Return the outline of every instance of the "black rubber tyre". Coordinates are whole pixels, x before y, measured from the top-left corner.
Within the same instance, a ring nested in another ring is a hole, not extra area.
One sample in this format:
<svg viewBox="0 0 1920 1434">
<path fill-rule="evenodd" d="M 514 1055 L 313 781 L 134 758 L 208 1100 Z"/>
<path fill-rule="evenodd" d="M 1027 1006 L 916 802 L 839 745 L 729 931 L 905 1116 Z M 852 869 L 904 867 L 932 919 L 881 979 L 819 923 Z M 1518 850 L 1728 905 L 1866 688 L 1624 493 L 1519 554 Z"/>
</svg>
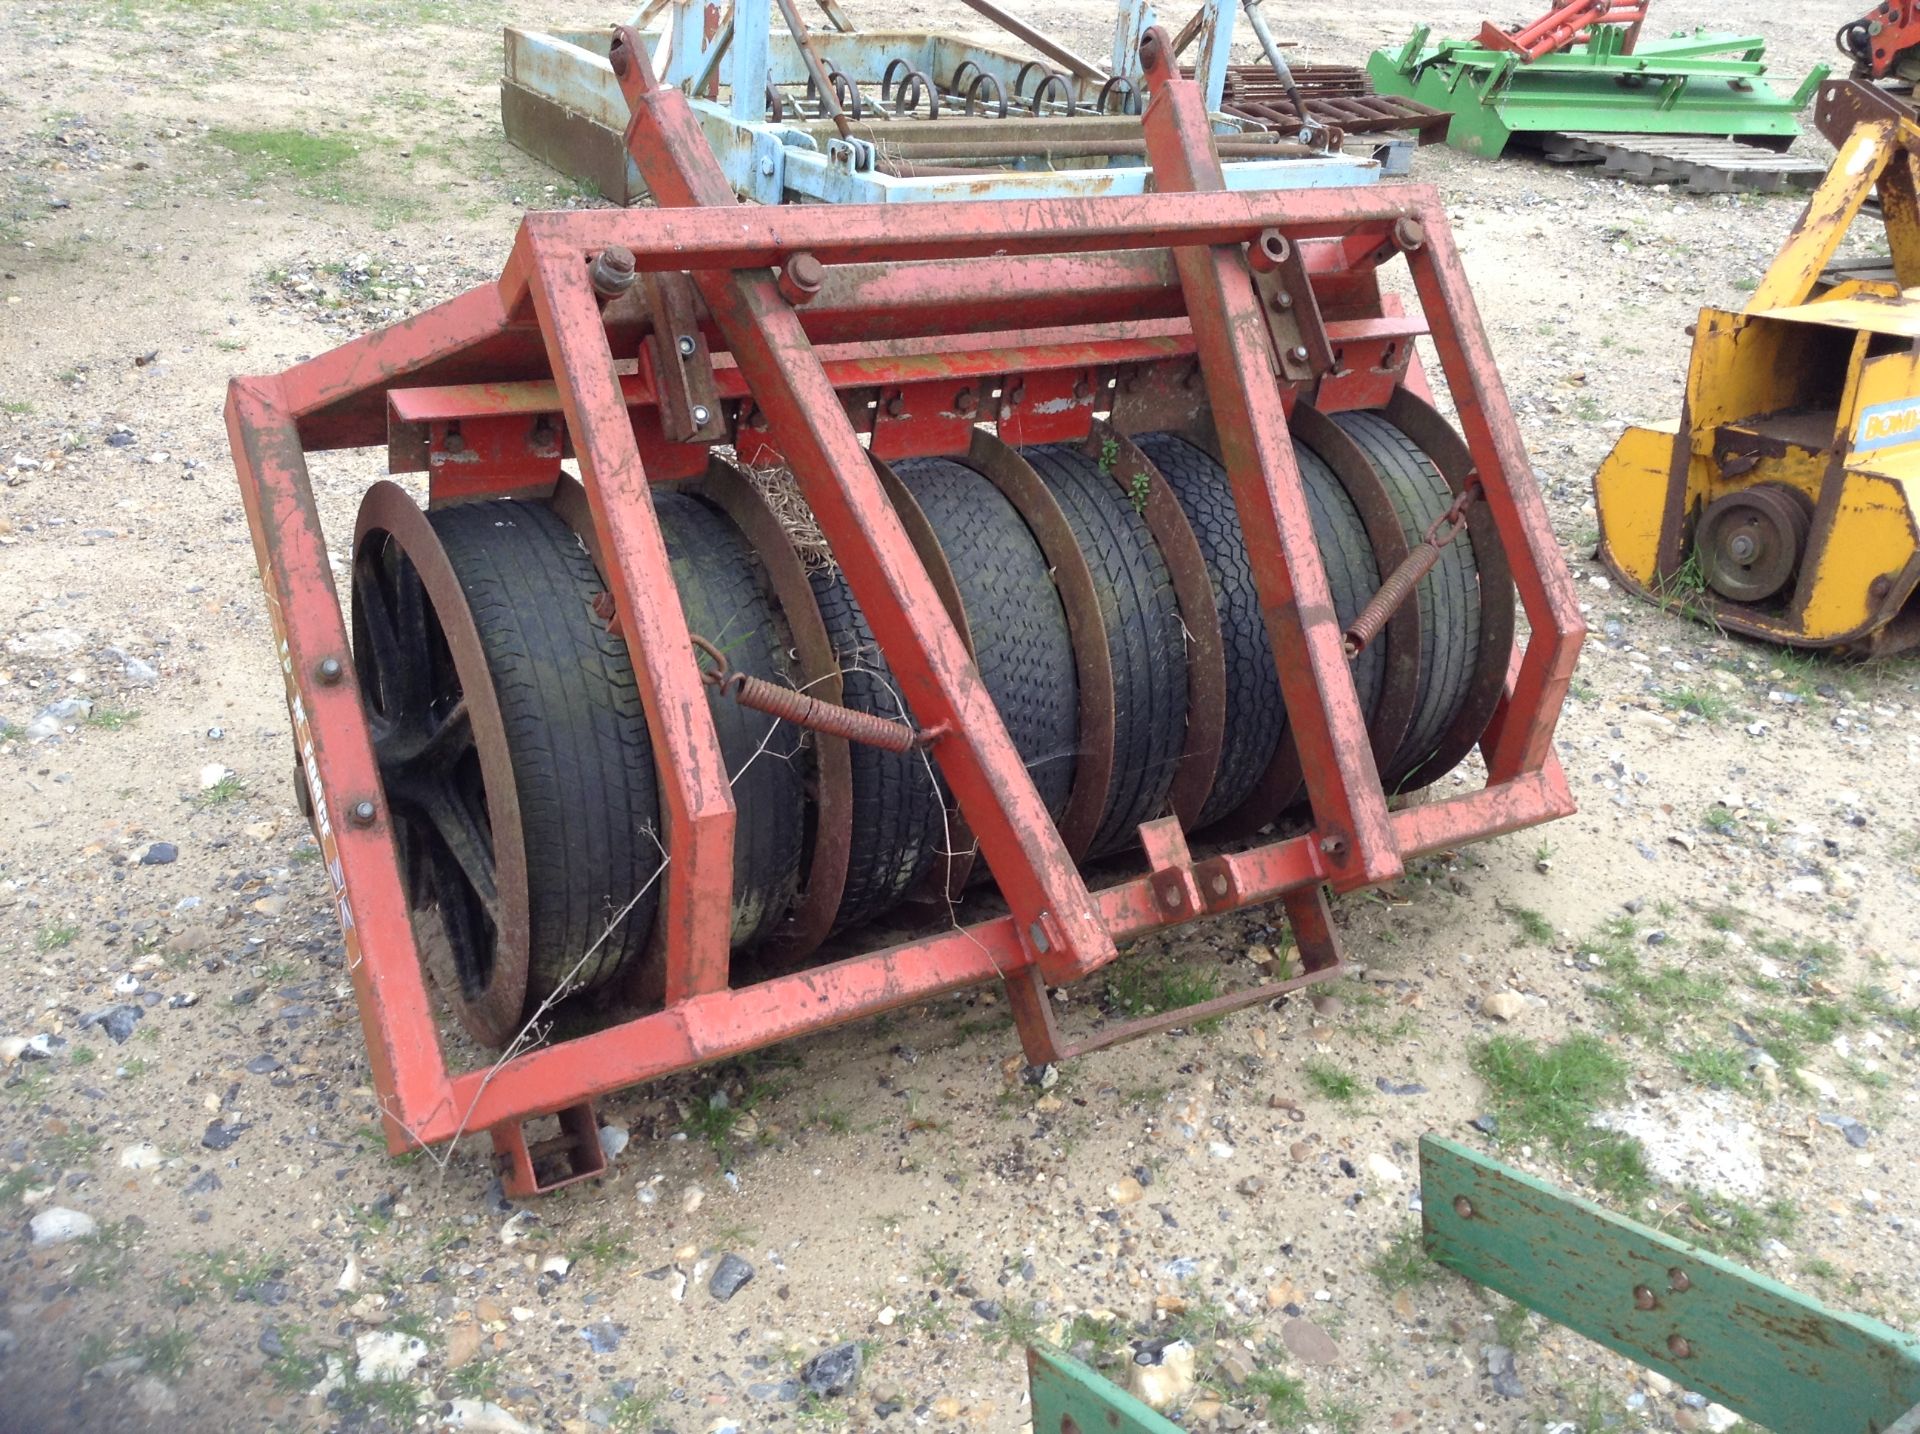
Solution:
<svg viewBox="0 0 1920 1434">
<path fill-rule="evenodd" d="M 836 930 L 879 916 L 908 893 L 942 849 L 945 829 L 943 803 L 929 756 L 923 751 L 896 753 L 850 741 L 852 815 L 847 873 L 835 921 Z M 876 639 L 840 570 L 811 570 L 811 587 L 842 675 L 842 702 L 848 707 L 897 721 L 912 718 Z"/>
<path fill-rule="evenodd" d="M 1214 787 L 1201 811 L 1201 826 L 1234 810 L 1250 793 L 1270 761 L 1287 721 L 1272 652 L 1227 474 L 1211 455 L 1174 435 L 1149 434 L 1134 440 L 1167 478 L 1198 537 L 1214 585 L 1226 664 L 1226 732 Z M 1378 570 L 1357 511 L 1332 469 L 1297 441 L 1293 448 L 1302 477 L 1311 519 L 1340 623 L 1350 623 L 1378 587 Z M 1369 648 L 1351 666 L 1362 716 L 1371 723 L 1381 690 L 1385 661 L 1379 648 Z"/>
<path fill-rule="evenodd" d="M 527 868 L 529 935 L 528 1010 L 561 987 L 590 990 L 603 986 L 643 952 L 655 920 L 661 862 L 657 782 L 648 729 L 626 646 L 591 610 L 605 584 L 574 533 L 545 504 L 532 502 L 485 501 L 440 508 L 428 516 L 473 614 L 501 712 L 520 811 Z M 609 921 L 631 902 L 631 909 L 609 930 Z"/>
<path fill-rule="evenodd" d="M 986 478 L 954 461 L 932 457 L 899 463 L 893 469 L 925 513 L 954 574 L 975 648 L 975 664 L 1049 813 L 1058 820 L 1071 792 L 1078 732 L 1078 684 L 1067 618 L 1043 552 L 1015 508 Z"/>
<path fill-rule="evenodd" d="M 1399 750 L 1384 774 L 1390 789 L 1432 755 L 1457 716 L 1467 696 L 1478 656 L 1480 608 L 1479 576 L 1470 538 L 1465 533 L 1442 550 L 1438 563 L 1416 589 L 1420 620 L 1420 673 L 1414 714 Z M 1404 433 L 1376 412 L 1352 412 L 1333 415 L 1334 421 L 1356 441 L 1384 481 L 1410 545 L 1419 544 L 1430 525 L 1450 508 L 1454 494 L 1436 466 Z"/>
<path fill-rule="evenodd" d="M 779 925 L 797 889 L 805 835 L 805 801 L 799 730 L 714 692 L 709 700 L 736 807 L 733 870 L 732 939 L 736 951 L 747 951 Z M 688 494 L 657 493 L 655 506 L 690 631 L 711 641 L 726 654 L 731 670 L 790 686 L 787 658 L 792 639 L 768 590 L 759 565 L 743 535 L 722 513 Z"/>
<path fill-rule="evenodd" d="M 1194 533 L 1207 567 L 1219 616 L 1225 671 L 1226 720 L 1214 783 L 1196 823 L 1203 827 L 1237 808 L 1247 797 L 1272 758 L 1286 721 L 1274 660 L 1247 555 L 1242 529 L 1224 470 L 1208 453 L 1174 434 L 1137 435 L 1135 443 L 1169 483 Z"/>
<path fill-rule="evenodd" d="M 1296 461 L 1304 481 L 1311 519 L 1330 587 L 1336 615 L 1342 629 L 1350 625 L 1378 589 L 1381 577 L 1360 514 L 1332 469 L 1297 440 L 1293 444 Z M 1350 663 L 1362 718 L 1371 726 L 1384 682 L 1384 649 L 1373 644 Z"/>
<path fill-rule="evenodd" d="M 1134 839 L 1140 824 L 1162 814 L 1184 745 L 1187 716 L 1187 666 L 1184 629 L 1170 574 L 1149 526 L 1123 489 L 1075 444 L 1024 447 L 1020 453 L 1042 477 L 1065 513 L 1077 546 L 1091 569 L 1112 667 L 1115 705 L 1113 770 L 1104 810 L 1087 851 L 1094 858 L 1118 850 Z"/>
</svg>

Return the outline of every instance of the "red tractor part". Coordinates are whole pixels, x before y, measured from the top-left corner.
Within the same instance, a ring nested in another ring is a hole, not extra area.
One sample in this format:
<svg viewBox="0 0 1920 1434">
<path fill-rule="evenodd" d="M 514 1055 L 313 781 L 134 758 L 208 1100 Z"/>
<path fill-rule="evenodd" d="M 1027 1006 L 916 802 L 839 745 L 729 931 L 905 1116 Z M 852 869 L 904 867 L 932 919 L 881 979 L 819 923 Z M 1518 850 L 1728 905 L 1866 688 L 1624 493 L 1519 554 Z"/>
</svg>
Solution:
<svg viewBox="0 0 1920 1434">
<path fill-rule="evenodd" d="M 1003 983 L 1032 1064 L 1299 990 L 1342 971 L 1325 895 L 1395 880 L 1409 860 L 1572 812 L 1551 739 L 1584 627 L 1435 191 L 1425 186 L 1226 193 L 1202 95 L 1172 73 L 1165 34 L 1144 39 L 1152 195 L 881 208 L 736 204 L 683 94 L 657 84 L 629 30 L 612 50 L 633 115 L 627 142 L 660 208 L 527 214 L 500 280 L 273 376 L 233 380 L 228 427 L 285 676 L 302 782 L 335 896 L 390 1149 L 489 1131 L 519 1194 L 601 1170 L 592 1101 L 603 1093 L 984 982 Z M 1066 1042 L 1046 990 L 1099 971 L 1125 941 L 1210 914 L 1279 902 L 1302 958 L 1280 981 Z M 426 508 L 392 482 L 370 487 L 356 532 L 350 642 L 305 455 L 385 445 L 389 472 L 425 474 Z M 1429 339 L 1460 420 L 1457 434 L 1427 402 L 1413 348 Z M 1486 774 L 1414 805 L 1388 802 L 1452 770 L 1477 744 Z M 877 938 L 867 917 L 907 894 L 931 917 Z M 1405 263 L 1420 313 L 1382 296 L 1381 270 Z M 489 1059 L 436 1021 L 440 999 Z"/>
<path fill-rule="evenodd" d="M 1489 20 L 1483 23 L 1478 42 L 1485 49 L 1512 52 L 1528 62 L 1569 49 L 1586 37 L 1592 27 L 1600 25 L 1627 25 L 1631 29 L 1619 53 L 1630 54 L 1647 15 L 1650 0 L 1568 0 L 1543 16 L 1515 30 L 1505 30 Z"/>
<path fill-rule="evenodd" d="M 1835 40 L 1841 52 L 1854 61 L 1856 76 L 1880 80 L 1899 73 L 1911 50 L 1920 45 L 1920 5 L 1909 0 L 1884 0 L 1864 16 L 1841 27 Z"/>
</svg>

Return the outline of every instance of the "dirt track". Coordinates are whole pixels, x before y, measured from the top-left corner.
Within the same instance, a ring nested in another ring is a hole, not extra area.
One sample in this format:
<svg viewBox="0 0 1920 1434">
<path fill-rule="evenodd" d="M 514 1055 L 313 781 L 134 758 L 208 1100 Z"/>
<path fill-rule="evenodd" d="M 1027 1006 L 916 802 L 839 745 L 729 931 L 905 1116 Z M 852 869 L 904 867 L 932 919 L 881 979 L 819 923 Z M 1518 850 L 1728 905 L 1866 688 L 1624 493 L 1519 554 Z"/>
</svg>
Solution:
<svg viewBox="0 0 1920 1434">
<path fill-rule="evenodd" d="M 1301 1001 L 1073 1063 L 1047 1091 L 1023 1086 L 1003 1002 L 985 993 L 920 1007 L 607 1101 L 601 1118 L 632 1135 L 610 1178 L 512 1213 L 492 1196 L 485 1141 L 467 1140 L 444 1168 L 385 1156 L 325 885 L 291 796 L 284 702 L 220 417 L 228 377 L 276 369 L 495 275 L 520 211 L 578 197 L 502 141 L 494 99 L 500 23 L 606 21 L 472 5 L 115 4 L 0 5 L 0 832 L 0 1037 L 49 1038 L 0 1070 L 0 1431 L 434 1427 L 450 1399 L 489 1399 L 534 1429 L 1023 1428 L 1022 1340 L 1045 1334 L 1108 1362 L 1153 1331 L 1194 1337 L 1206 1376 L 1185 1418 L 1189 1428 L 1504 1430 L 1725 1427 L 1717 1412 L 1411 1257 L 1418 1135 L 1438 1129 L 1567 1184 L 1598 1177 L 1545 1140 L 1496 1142 L 1467 1123 L 1502 1107 L 1474 1065 L 1488 1038 L 1593 1036 L 1627 1068 L 1610 1106 L 1644 1147 L 1655 1181 L 1631 1206 L 1847 1307 L 1915 1326 L 1915 1039 L 1920 1001 L 1920 668 L 1796 661 L 1642 609 L 1600 578 L 1587 480 L 1624 422 L 1673 415 L 1697 306 L 1740 303 L 1797 210 L 1790 200 L 1687 199 L 1520 160 L 1490 166 L 1429 149 L 1416 169 L 1445 192 L 1486 321 L 1593 625 L 1559 747 L 1583 811 L 1564 823 L 1425 863 L 1395 888 L 1338 905 L 1357 979 L 1317 1008 Z M 1089 1026 L 1181 964 L 1252 980 L 1278 911 L 1208 925 L 1144 947 L 1064 1004 L 1069 1027 Z M 1317 61 L 1354 61 L 1424 19 L 1457 34 L 1479 23 L 1476 6 L 1387 7 L 1364 21 L 1323 3 L 1272 16 Z M 1856 5 L 1741 6 L 1783 75 L 1802 75 Z M 853 1396 L 796 1402 L 786 1382 L 812 1352 L 864 1340 L 867 1368 Z M 338 554 L 379 454 L 323 457 L 313 479 Z M 411 1377 L 309 1393 L 379 1333 L 424 1346 Z M 1104 54 L 1104 4 L 1049 6 L 1050 30 Z M 36 1249 L 28 1220 L 57 1205 L 96 1221 L 92 1239 Z M 706 1292 L 725 1252 L 758 1271 L 729 1303 Z M 92 703 L 44 740 L 24 729 L 63 698 Z M 1660 26 L 1721 20 L 1719 6 L 1661 3 Z M 140 1012 L 121 1040 L 82 1017 L 119 1004 Z M 1526 997 L 1509 1025 L 1480 1008 L 1506 989 Z M 938 14 L 916 6 L 871 18 L 907 26 Z"/>
</svg>

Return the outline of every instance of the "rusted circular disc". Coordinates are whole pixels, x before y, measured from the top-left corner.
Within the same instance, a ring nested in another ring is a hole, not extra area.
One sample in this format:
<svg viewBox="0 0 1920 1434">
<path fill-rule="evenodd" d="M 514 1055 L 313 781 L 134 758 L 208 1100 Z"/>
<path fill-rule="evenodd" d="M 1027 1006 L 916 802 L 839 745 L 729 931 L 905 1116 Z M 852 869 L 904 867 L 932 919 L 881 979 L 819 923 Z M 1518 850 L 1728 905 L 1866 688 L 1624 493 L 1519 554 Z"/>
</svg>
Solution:
<svg viewBox="0 0 1920 1434">
<path fill-rule="evenodd" d="M 1510 564 L 1487 501 L 1478 502 L 1468 507 L 1466 540 L 1471 542 L 1480 582 L 1480 649 L 1472 678 L 1454 723 L 1447 729 L 1433 755 L 1398 783 L 1397 791 L 1411 791 L 1431 783 L 1457 766 L 1479 742 L 1503 693 L 1515 635 L 1515 593 Z M 1475 465 L 1465 441 L 1429 403 L 1403 387 L 1396 389 L 1383 415 L 1427 455 L 1457 495 L 1475 475 Z"/>
<path fill-rule="evenodd" d="M 1145 479 L 1142 513 L 1167 566 L 1187 638 L 1188 716 L 1184 747 L 1168 797 L 1168 805 L 1184 829 L 1192 826 L 1213 786 L 1223 742 L 1226 717 L 1224 706 L 1226 681 L 1220 621 L 1210 576 L 1194 532 L 1170 486 L 1145 454 L 1104 420 L 1095 420 L 1085 447 L 1089 454 L 1104 461 L 1109 443 L 1115 445 L 1108 471 L 1121 488 L 1134 496 L 1136 475 Z"/>
<path fill-rule="evenodd" d="M 1115 697 L 1111 653 L 1093 575 L 1054 493 L 1018 451 L 984 429 L 975 428 L 966 464 L 987 478 L 1011 502 L 1034 535 L 1052 571 L 1066 612 L 1078 679 L 1078 731 L 1073 782 L 1066 807 L 1057 824 L 1063 844 L 1075 862 L 1084 857 L 1104 813 L 1112 777 L 1115 753 Z"/>
<path fill-rule="evenodd" d="M 439 627 L 466 708 L 481 772 L 493 860 L 493 883 L 497 901 L 493 945 L 485 989 L 471 999 L 464 993 L 450 936 L 427 895 L 423 872 L 407 869 L 408 848 L 390 802 L 385 803 L 417 941 L 431 977 L 463 1025 L 479 1043 L 498 1048 L 513 1038 L 522 1020 L 528 984 L 530 923 L 526 857 L 517 785 L 491 672 L 466 597 L 424 510 L 396 483 L 381 481 L 366 491 L 355 524 L 353 575 L 355 608 L 384 599 L 362 585 L 378 581 L 383 567 L 397 585 L 418 581 L 420 592 L 409 597 L 396 589 L 389 595 L 403 603 L 424 599 L 421 636 L 426 639 L 428 622 Z M 354 656 L 377 761 L 389 726 L 368 698 L 371 663 L 363 615 L 356 614 Z"/>
<path fill-rule="evenodd" d="M 1765 482 L 1725 495 L 1707 505 L 1699 521 L 1695 542 L 1706 584 L 1722 596 L 1739 603 L 1758 603 L 1777 595 L 1797 570 L 1812 523 L 1812 502 L 1804 493 L 1781 482 Z"/>
<path fill-rule="evenodd" d="M 737 465 L 714 453 L 704 478 L 686 486 L 717 505 L 739 528 L 761 562 L 792 635 L 802 691 L 836 705 L 843 701 L 841 674 L 803 563 L 761 492 Z M 795 904 L 760 949 L 765 960 L 793 965 L 812 953 L 829 934 L 839 905 L 847 873 L 852 817 L 851 761 L 846 739 L 815 731 L 816 787 L 811 851 Z"/>
<path fill-rule="evenodd" d="M 929 520 L 912 494 L 883 460 L 869 456 L 885 493 L 908 534 L 909 541 L 930 578 L 970 657 L 975 655 L 974 645 L 959 587 Z M 918 891 L 902 904 L 946 909 L 962 894 L 974 866 L 974 838 L 956 802 L 947 809 L 948 850 L 942 862 L 937 862 Z M 932 748 L 937 761 L 938 745 Z"/>
</svg>

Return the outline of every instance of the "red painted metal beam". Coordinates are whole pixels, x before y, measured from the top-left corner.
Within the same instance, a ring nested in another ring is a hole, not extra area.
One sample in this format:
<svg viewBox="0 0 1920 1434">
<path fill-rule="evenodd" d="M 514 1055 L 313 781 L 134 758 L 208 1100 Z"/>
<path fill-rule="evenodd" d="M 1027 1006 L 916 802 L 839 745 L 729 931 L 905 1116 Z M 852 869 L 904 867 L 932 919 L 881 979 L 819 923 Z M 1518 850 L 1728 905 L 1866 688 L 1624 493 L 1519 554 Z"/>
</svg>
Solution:
<svg viewBox="0 0 1920 1434">
<path fill-rule="evenodd" d="M 1330 878 L 1337 890 L 1390 879 L 1402 870 L 1388 827 L 1384 791 L 1374 762 L 1286 421 L 1271 338 L 1244 250 L 1229 244 L 1175 249 L 1214 420 L 1275 655 L 1292 737 L 1299 749 Z M 1195 190 L 1189 201 L 1198 207 L 1222 196 L 1225 182 L 1202 97 L 1196 87 L 1176 80 L 1168 37 L 1155 27 L 1140 48 L 1151 96 L 1143 121 L 1147 150 L 1160 190 Z"/>
</svg>

